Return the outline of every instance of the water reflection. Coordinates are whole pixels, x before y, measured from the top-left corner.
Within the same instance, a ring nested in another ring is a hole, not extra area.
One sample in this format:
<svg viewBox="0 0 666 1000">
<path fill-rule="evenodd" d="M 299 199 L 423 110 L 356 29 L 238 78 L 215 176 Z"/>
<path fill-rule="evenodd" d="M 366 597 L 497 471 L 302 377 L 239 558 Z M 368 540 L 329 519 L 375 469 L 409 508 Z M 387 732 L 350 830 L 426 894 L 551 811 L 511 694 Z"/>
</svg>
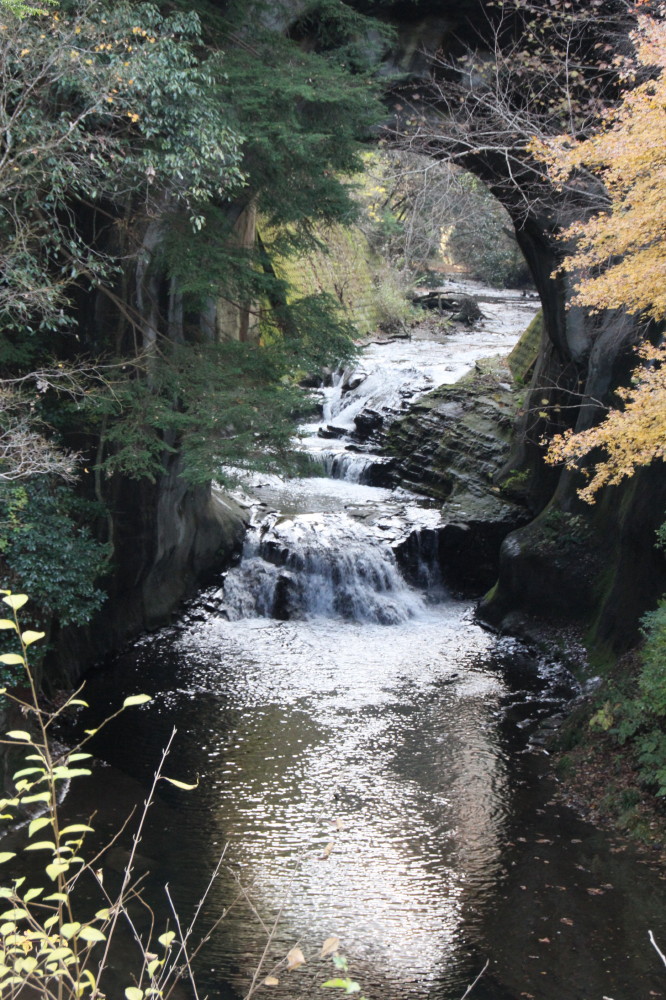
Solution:
<svg viewBox="0 0 666 1000">
<path fill-rule="evenodd" d="M 493 891 L 502 843 L 508 796 L 506 762 L 493 720 L 505 687 L 481 662 L 493 640 L 470 622 L 468 607 L 450 602 L 394 627 L 330 620 L 280 622 L 260 618 L 229 622 L 212 615 L 159 642 L 145 643 L 140 669 L 143 688 L 152 680 L 157 696 L 141 729 L 144 746 L 125 752 L 153 758 L 175 716 L 179 727 L 176 752 L 178 777 L 200 774 L 201 786 L 187 801 L 187 847 L 173 831 L 163 846 L 171 882 L 182 906 L 191 905 L 222 844 L 228 841 L 231 867 L 216 889 L 210 912 L 232 899 L 238 878 L 249 887 L 257 915 L 246 912 L 228 922 L 209 948 L 207 965 L 223 972 L 240 989 L 248 982 L 263 946 L 259 919 L 267 926 L 281 913 L 268 964 L 297 941 L 311 955 L 331 933 L 340 937 L 365 984 L 390 996 L 427 996 L 445 983 L 456 989 L 466 981 L 468 953 L 460 943 L 470 935 L 470 897 L 476 908 Z M 112 754 L 118 764 L 124 756 L 116 732 Z M 293 976 L 289 996 L 299 982 L 310 991 L 310 978 Z"/>
</svg>

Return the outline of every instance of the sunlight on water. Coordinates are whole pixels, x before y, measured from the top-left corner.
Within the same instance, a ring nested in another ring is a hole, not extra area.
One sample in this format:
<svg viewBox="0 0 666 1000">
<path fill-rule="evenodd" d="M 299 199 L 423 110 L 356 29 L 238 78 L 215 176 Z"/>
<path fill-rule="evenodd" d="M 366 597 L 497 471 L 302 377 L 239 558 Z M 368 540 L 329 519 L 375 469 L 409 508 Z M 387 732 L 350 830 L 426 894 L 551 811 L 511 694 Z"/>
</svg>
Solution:
<svg viewBox="0 0 666 1000">
<path fill-rule="evenodd" d="M 498 678 L 476 665 L 493 640 L 469 622 L 464 606 L 443 605 L 403 624 L 389 627 L 327 620 L 277 622 L 259 618 L 228 622 L 213 618 L 186 631 L 176 644 L 187 659 L 190 697 L 233 691 L 234 728 L 207 744 L 213 821 L 220 840 L 230 839 L 230 855 L 253 888 L 253 901 L 266 922 L 282 907 L 277 949 L 299 939 L 311 949 L 333 933 L 345 941 L 367 978 L 391 987 L 392 995 L 422 989 L 446 976 L 459 941 L 464 902 L 470 889 L 477 896 L 492 885 L 502 835 L 505 768 L 491 721 L 504 688 Z M 241 952 L 256 957 L 256 925 L 235 925 L 229 954 Z"/>
</svg>

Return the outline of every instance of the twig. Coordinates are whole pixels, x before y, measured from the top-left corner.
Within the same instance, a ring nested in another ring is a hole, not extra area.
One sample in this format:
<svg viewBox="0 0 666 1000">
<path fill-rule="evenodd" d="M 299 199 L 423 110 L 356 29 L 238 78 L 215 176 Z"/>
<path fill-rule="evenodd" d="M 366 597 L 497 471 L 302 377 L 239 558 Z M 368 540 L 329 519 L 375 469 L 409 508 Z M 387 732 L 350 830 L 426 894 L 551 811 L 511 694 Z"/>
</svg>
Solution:
<svg viewBox="0 0 666 1000">
<path fill-rule="evenodd" d="M 487 969 L 489 965 L 489 960 L 486 960 L 485 965 L 472 983 L 470 984 L 461 998 L 461 1000 L 465 1000 L 467 998 L 483 976 Z"/>
<path fill-rule="evenodd" d="M 243 1000 L 248 1000 L 252 997 L 257 986 L 257 981 L 260 975 L 262 967 L 266 958 L 274 937 L 288 897 L 288 890 L 276 916 L 269 934 L 264 948 L 256 968 L 248 991 Z"/>
<path fill-rule="evenodd" d="M 666 956 L 661 950 L 657 944 L 654 936 L 652 930 L 648 930 L 649 938 L 654 948 L 666 967 Z"/>
</svg>

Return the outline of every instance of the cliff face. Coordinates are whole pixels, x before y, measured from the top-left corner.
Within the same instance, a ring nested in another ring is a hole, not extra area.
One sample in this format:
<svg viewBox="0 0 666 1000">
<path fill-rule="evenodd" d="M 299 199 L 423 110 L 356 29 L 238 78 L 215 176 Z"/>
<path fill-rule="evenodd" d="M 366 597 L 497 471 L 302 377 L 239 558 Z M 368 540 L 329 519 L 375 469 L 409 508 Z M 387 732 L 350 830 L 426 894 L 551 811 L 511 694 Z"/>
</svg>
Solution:
<svg viewBox="0 0 666 1000">
<path fill-rule="evenodd" d="M 422 150 L 438 157 L 452 155 L 486 183 L 508 210 L 543 306 L 543 337 L 503 469 L 494 474 L 495 487 L 520 479 L 521 498 L 533 521 L 510 532 L 502 543 L 498 582 L 482 605 L 482 614 L 493 624 L 510 626 L 517 614 L 576 620 L 588 627 L 592 645 L 620 651 L 636 641 L 640 615 L 654 606 L 666 587 L 666 557 L 654 547 L 656 530 L 666 516 L 666 477 L 662 461 L 617 487 L 607 489 L 592 508 L 582 503 L 576 494 L 582 478 L 544 465 L 544 438 L 567 427 L 580 431 L 598 421 L 617 387 L 627 383 L 636 360 L 632 349 L 645 333 L 635 319 L 619 311 L 593 314 L 579 308 L 567 308 L 572 294 L 566 278 L 554 277 L 562 251 L 554 235 L 584 211 L 579 194 L 531 189 L 529 168 L 510 177 L 500 150 L 479 155 L 472 147 L 473 125 L 459 119 L 447 132 L 445 101 L 434 101 L 431 121 L 423 116 L 423 127 L 430 135 Z M 492 26 L 492 6 L 484 3 L 472 10 L 474 5 L 421 5 L 410 15 L 403 4 L 389 5 L 401 38 L 396 63 L 411 70 L 415 79 L 424 80 L 428 53 L 440 48 L 455 55 L 465 51 L 483 59 L 483 31 Z M 443 479 L 456 483 L 461 458 L 454 450 L 467 447 L 467 428 L 463 416 L 455 448 L 449 448 L 450 430 L 443 426 L 438 465 L 448 469 Z M 431 462 L 415 448 L 415 456 L 402 468 L 406 481 L 428 484 L 435 496 L 442 496 L 442 476 L 433 480 Z M 478 438 L 471 447 L 482 478 L 485 474 L 487 447 Z M 429 40 L 417 51 L 410 48 L 409 40 L 424 31 Z M 431 435 L 432 414 L 421 414 L 427 438 Z M 494 423 L 496 439 L 505 440 L 501 419 Z M 573 3 L 571 11 L 585 14 L 586 5 Z M 475 85 L 471 74 L 467 82 L 471 94 Z M 454 33 L 446 22 L 457 22 Z M 434 75 L 443 70 L 435 62 Z"/>
</svg>

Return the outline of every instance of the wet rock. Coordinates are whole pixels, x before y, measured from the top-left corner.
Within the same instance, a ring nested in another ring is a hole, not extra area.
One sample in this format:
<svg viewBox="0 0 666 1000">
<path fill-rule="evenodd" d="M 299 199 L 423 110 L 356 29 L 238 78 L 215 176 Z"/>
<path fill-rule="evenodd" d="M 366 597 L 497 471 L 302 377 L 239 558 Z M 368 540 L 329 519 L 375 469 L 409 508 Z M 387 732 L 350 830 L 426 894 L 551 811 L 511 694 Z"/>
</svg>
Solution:
<svg viewBox="0 0 666 1000">
<path fill-rule="evenodd" d="M 367 378 L 367 373 L 357 370 L 352 371 L 343 381 L 343 391 L 353 391 L 363 384 Z"/>
<path fill-rule="evenodd" d="M 354 419 L 354 423 L 357 436 L 362 439 L 366 439 L 382 429 L 384 422 L 384 416 L 375 410 L 367 408 L 359 413 Z"/>
<path fill-rule="evenodd" d="M 476 300 L 471 296 L 464 294 L 457 294 L 443 293 L 437 290 L 417 294 L 412 300 L 414 304 L 426 309 L 452 313 L 452 319 L 470 326 L 475 322 L 483 318 L 483 314 Z"/>
<path fill-rule="evenodd" d="M 273 595 L 272 617 L 278 620 L 287 621 L 299 616 L 299 608 L 301 601 L 298 583 L 296 576 L 289 572 L 281 572 L 277 578 Z"/>
<path fill-rule="evenodd" d="M 529 511 L 495 486 L 495 478 L 506 462 L 517 404 L 510 374 L 500 361 L 493 359 L 478 364 L 474 372 L 453 385 L 440 387 L 420 398 L 409 410 L 407 415 L 393 423 L 388 432 L 386 449 L 393 458 L 392 476 L 394 483 L 442 501 L 442 516 L 447 525 L 439 533 L 439 551 L 445 577 L 455 586 L 465 592 L 478 592 L 494 583 L 498 569 L 500 545 L 509 533 L 529 519 Z"/>
<path fill-rule="evenodd" d="M 320 427 L 317 433 L 319 437 L 326 439 L 337 439 L 345 436 L 347 432 L 346 428 L 336 427 L 330 424 L 325 427 Z"/>
</svg>

